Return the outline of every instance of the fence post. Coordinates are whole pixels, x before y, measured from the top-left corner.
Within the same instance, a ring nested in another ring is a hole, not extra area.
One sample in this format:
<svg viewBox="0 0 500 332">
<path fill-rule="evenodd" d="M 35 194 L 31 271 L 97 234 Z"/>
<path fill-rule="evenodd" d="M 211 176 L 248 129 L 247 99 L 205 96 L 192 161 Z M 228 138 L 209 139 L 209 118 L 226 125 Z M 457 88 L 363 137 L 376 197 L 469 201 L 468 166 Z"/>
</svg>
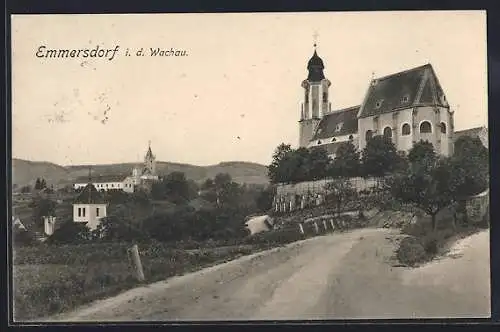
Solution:
<svg viewBox="0 0 500 332">
<path fill-rule="evenodd" d="M 304 231 L 302 223 L 299 223 L 299 229 L 302 235 L 303 233 L 304 235 Z"/>
<path fill-rule="evenodd" d="M 323 223 L 325 230 L 326 233 L 328 231 L 326 221 L 327 220 L 323 220 Z"/>
<path fill-rule="evenodd" d="M 334 223 L 332 218 L 331 220 L 330 218 L 330 223 L 332 227 L 332 231 L 336 230 L 335 229 Z"/>
<path fill-rule="evenodd" d="M 319 232 L 319 228 L 316 221 L 314 223 L 315 230 L 318 235 Z"/>
<path fill-rule="evenodd" d="M 134 244 L 129 250 L 130 255 L 131 253 L 132 259 L 132 263 L 136 274 L 136 278 L 141 282 L 145 280 L 142 264 L 140 258 L 137 244 Z"/>
</svg>

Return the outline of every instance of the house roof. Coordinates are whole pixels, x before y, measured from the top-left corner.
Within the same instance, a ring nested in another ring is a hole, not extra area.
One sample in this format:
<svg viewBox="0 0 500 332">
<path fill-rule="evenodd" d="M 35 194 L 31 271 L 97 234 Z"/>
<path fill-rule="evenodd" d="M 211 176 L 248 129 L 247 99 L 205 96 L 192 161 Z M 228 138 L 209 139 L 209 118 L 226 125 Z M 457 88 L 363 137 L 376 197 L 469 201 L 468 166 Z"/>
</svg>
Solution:
<svg viewBox="0 0 500 332">
<path fill-rule="evenodd" d="M 465 136 L 476 137 L 480 137 L 480 135 L 487 129 L 484 127 L 478 127 L 474 128 L 471 128 L 454 132 L 455 139 L 457 139 L 460 137 Z"/>
<path fill-rule="evenodd" d="M 91 181 L 93 183 L 102 183 L 121 182 L 123 181 L 130 175 L 126 174 L 113 174 L 109 175 L 104 175 L 92 176 Z M 90 182 L 88 177 L 82 177 L 84 176 L 77 178 L 75 182 L 78 183 L 86 183 Z"/>
<path fill-rule="evenodd" d="M 417 106 L 438 106 L 449 107 L 442 88 L 430 63 L 425 65 L 372 80 L 367 92 L 364 102 L 357 117 L 362 118 L 387 113 L 399 108 L 407 108 Z"/>
<path fill-rule="evenodd" d="M 89 183 L 82 191 L 77 197 L 74 201 L 73 204 L 104 204 L 106 203 L 103 197 L 95 187 L 93 184 Z"/>
<path fill-rule="evenodd" d="M 352 107 L 343 109 L 331 112 L 323 117 L 320 122 L 313 136 L 312 140 L 316 140 L 326 138 L 354 134 L 358 132 L 358 122 L 357 115 L 359 111 L 360 105 Z"/>
</svg>

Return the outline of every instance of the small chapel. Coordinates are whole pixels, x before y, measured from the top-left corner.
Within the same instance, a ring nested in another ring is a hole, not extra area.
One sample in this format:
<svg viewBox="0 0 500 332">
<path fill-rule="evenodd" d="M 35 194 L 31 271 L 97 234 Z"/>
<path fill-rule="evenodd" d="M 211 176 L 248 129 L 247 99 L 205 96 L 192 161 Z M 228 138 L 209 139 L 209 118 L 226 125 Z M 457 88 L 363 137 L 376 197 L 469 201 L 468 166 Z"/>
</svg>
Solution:
<svg viewBox="0 0 500 332">
<path fill-rule="evenodd" d="M 334 158 L 337 149 L 342 142 L 351 141 L 360 151 L 374 135 L 383 135 L 391 139 L 398 150 L 408 152 L 416 142 L 422 140 L 431 142 L 437 153 L 446 156 L 453 154 L 454 131 L 453 114 L 443 89 L 431 64 L 427 64 L 389 75 L 372 79 L 361 103 L 347 108 L 332 110 L 330 89 L 331 83 L 324 75 L 324 62 L 318 55 L 315 43 L 314 52 L 307 65 L 308 77 L 301 83 L 304 91 L 301 106 L 299 124 L 299 147 L 316 148 L 325 149 L 330 157 Z"/>
</svg>

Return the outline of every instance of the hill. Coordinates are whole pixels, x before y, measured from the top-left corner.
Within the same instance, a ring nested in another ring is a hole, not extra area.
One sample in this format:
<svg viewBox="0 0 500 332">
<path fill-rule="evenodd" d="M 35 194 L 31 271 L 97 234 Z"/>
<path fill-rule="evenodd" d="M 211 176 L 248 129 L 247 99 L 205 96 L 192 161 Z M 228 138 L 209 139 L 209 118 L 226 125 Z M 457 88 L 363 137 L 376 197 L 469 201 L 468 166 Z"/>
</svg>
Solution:
<svg viewBox="0 0 500 332">
<path fill-rule="evenodd" d="M 260 164 L 248 162 L 223 162 L 215 165 L 205 166 L 199 166 L 187 164 L 164 162 L 157 162 L 157 171 L 159 175 L 165 175 L 171 172 L 177 171 L 185 173 L 187 178 L 199 182 L 203 181 L 208 178 L 212 178 L 218 173 L 226 173 L 230 174 L 234 181 L 239 183 L 256 184 L 268 184 L 267 170 L 266 166 Z M 28 184 L 33 185 L 37 177 L 41 177 L 45 178 L 48 184 L 53 184 L 56 186 L 71 184 L 77 178 L 88 174 L 88 165 L 83 165 L 61 166 L 53 163 L 29 161 L 20 159 L 13 159 L 12 168 L 13 183 L 20 187 Z M 118 164 L 91 165 L 93 174 L 107 175 L 116 174 L 130 174 L 135 163 L 122 163 Z"/>
</svg>

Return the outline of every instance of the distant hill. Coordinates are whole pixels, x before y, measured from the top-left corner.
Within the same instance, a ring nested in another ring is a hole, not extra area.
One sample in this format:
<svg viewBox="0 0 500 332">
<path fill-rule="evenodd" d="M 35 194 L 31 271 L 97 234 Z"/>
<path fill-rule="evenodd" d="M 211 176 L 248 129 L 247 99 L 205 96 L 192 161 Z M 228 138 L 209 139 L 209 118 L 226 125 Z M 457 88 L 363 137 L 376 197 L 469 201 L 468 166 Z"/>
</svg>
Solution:
<svg viewBox="0 0 500 332">
<path fill-rule="evenodd" d="M 195 181 L 200 182 L 208 178 L 212 178 L 218 173 L 226 173 L 230 174 L 234 181 L 239 183 L 256 184 L 267 184 L 269 181 L 267 175 L 267 170 L 266 166 L 260 164 L 248 162 L 223 162 L 216 165 L 204 166 L 199 166 L 186 164 L 163 162 L 157 162 L 157 173 L 160 175 L 165 175 L 171 172 L 176 171 L 184 172 L 187 178 Z M 37 177 L 43 177 L 49 185 L 64 185 L 73 183 L 76 178 L 88 175 L 88 165 L 82 165 L 62 166 L 48 162 L 38 162 L 19 159 L 13 159 L 12 166 L 13 183 L 20 187 L 28 184 L 33 186 Z M 122 163 L 119 164 L 92 165 L 92 173 L 101 175 L 124 174 L 131 174 L 132 168 L 137 164 L 133 163 Z"/>
</svg>

